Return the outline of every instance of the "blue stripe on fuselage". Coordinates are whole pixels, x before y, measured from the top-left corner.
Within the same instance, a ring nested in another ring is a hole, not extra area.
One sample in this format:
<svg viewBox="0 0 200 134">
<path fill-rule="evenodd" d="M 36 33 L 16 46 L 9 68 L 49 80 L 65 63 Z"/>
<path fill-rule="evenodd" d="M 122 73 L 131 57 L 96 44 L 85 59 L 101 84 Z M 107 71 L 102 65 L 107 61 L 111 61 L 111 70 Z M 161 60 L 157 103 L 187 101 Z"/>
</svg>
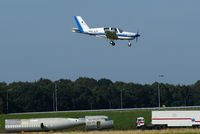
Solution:
<svg viewBox="0 0 200 134">
<path fill-rule="evenodd" d="M 117 34 L 117 36 L 128 37 L 133 37 L 135 36 L 131 36 L 124 34 Z M 107 35 L 104 33 L 94 33 L 94 35 Z"/>
<path fill-rule="evenodd" d="M 76 16 L 74 16 L 74 18 L 77 24 L 79 30 L 82 34 L 84 32 L 82 27 L 81 26 L 81 25 Z"/>
</svg>

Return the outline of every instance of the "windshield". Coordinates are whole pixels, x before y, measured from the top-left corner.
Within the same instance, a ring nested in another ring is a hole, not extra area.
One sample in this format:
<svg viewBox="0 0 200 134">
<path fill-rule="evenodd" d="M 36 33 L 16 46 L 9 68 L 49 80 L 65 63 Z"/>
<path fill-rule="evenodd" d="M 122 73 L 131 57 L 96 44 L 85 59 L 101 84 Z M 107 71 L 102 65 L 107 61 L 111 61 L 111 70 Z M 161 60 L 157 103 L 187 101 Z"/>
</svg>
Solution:
<svg viewBox="0 0 200 134">
<path fill-rule="evenodd" d="M 117 32 L 117 28 L 111 28 L 111 31 Z"/>
<path fill-rule="evenodd" d="M 144 121 L 144 118 L 138 118 L 137 121 L 139 122 Z"/>
<path fill-rule="evenodd" d="M 123 31 L 122 29 L 118 29 L 121 34 Z"/>
</svg>

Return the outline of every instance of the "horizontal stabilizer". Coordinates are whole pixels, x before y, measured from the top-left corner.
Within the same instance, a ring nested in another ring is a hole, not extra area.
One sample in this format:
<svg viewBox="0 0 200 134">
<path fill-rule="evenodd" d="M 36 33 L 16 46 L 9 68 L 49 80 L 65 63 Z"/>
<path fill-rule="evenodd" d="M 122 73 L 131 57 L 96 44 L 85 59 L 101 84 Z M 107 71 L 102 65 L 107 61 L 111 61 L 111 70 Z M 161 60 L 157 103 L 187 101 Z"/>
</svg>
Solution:
<svg viewBox="0 0 200 134">
<path fill-rule="evenodd" d="M 78 28 L 72 28 L 72 32 L 78 33 L 82 33 L 81 32 Z"/>
</svg>

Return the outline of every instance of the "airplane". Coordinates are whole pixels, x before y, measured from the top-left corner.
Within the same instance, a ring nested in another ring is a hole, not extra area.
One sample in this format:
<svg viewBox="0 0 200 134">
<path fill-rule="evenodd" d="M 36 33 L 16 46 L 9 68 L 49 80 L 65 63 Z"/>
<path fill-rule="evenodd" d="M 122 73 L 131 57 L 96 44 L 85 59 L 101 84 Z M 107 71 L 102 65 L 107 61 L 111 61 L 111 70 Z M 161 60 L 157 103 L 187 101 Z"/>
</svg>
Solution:
<svg viewBox="0 0 200 134">
<path fill-rule="evenodd" d="M 138 41 L 138 37 L 140 37 L 140 36 L 139 32 L 135 33 L 129 32 L 124 31 L 119 28 L 113 27 L 108 27 L 94 28 L 90 28 L 82 18 L 81 16 L 74 16 L 75 21 L 78 27 L 79 28 L 72 28 L 72 32 L 76 33 L 80 33 L 94 36 L 102 38 L 106 38 L 110 40 L 109 44 L 110 43 L 113 46 L 115 46 L 115 44 L 114 40 L 126 40 L 130 41 L 128 43 L 129 48 L 132 44 L 131 43 L 131 40 L 136 40 L 136 42 Z"/>
</svg>

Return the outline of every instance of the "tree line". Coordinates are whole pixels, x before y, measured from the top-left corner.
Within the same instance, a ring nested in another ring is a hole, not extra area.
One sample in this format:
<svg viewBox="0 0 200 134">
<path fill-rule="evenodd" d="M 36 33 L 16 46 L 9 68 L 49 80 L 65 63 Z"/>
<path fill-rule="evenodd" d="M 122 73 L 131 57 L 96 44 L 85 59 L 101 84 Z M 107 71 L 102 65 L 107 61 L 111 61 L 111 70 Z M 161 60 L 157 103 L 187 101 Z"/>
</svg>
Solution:
<svg viewBox="0 0 200 134">
<path fill-rule="evenodd" d="M 158 87 L 160 90 L 161 106 L 165 106 L 169 107 L 174 106 L 193 106 L 200 105 L 200 81 L 198 81 L 194 84 L 190 85 L 175 85 L 164 83 L 159 83 L 157 82 L 150 84 L 127 83 L 118 81 L 114 82 L 108 79 L 104 79 L 96 80 L 92 78 L 81 77 L 76 80 L 72 81 L 68 79 L 61 79 L 56 81 L 52 81 L 48 79 L 44 79 L 42 78 L 37 81 L 33 82 L 14 82 L 8 84 L 4 82 L 0 82 L 0 113 L 2 113 L 34 112 L 49 111 L 54 111 L 57 107 L 57 111 L 74 110 L 106 109 L 129 108 L 154 107 L 158 107 Z"/>
</svg>

